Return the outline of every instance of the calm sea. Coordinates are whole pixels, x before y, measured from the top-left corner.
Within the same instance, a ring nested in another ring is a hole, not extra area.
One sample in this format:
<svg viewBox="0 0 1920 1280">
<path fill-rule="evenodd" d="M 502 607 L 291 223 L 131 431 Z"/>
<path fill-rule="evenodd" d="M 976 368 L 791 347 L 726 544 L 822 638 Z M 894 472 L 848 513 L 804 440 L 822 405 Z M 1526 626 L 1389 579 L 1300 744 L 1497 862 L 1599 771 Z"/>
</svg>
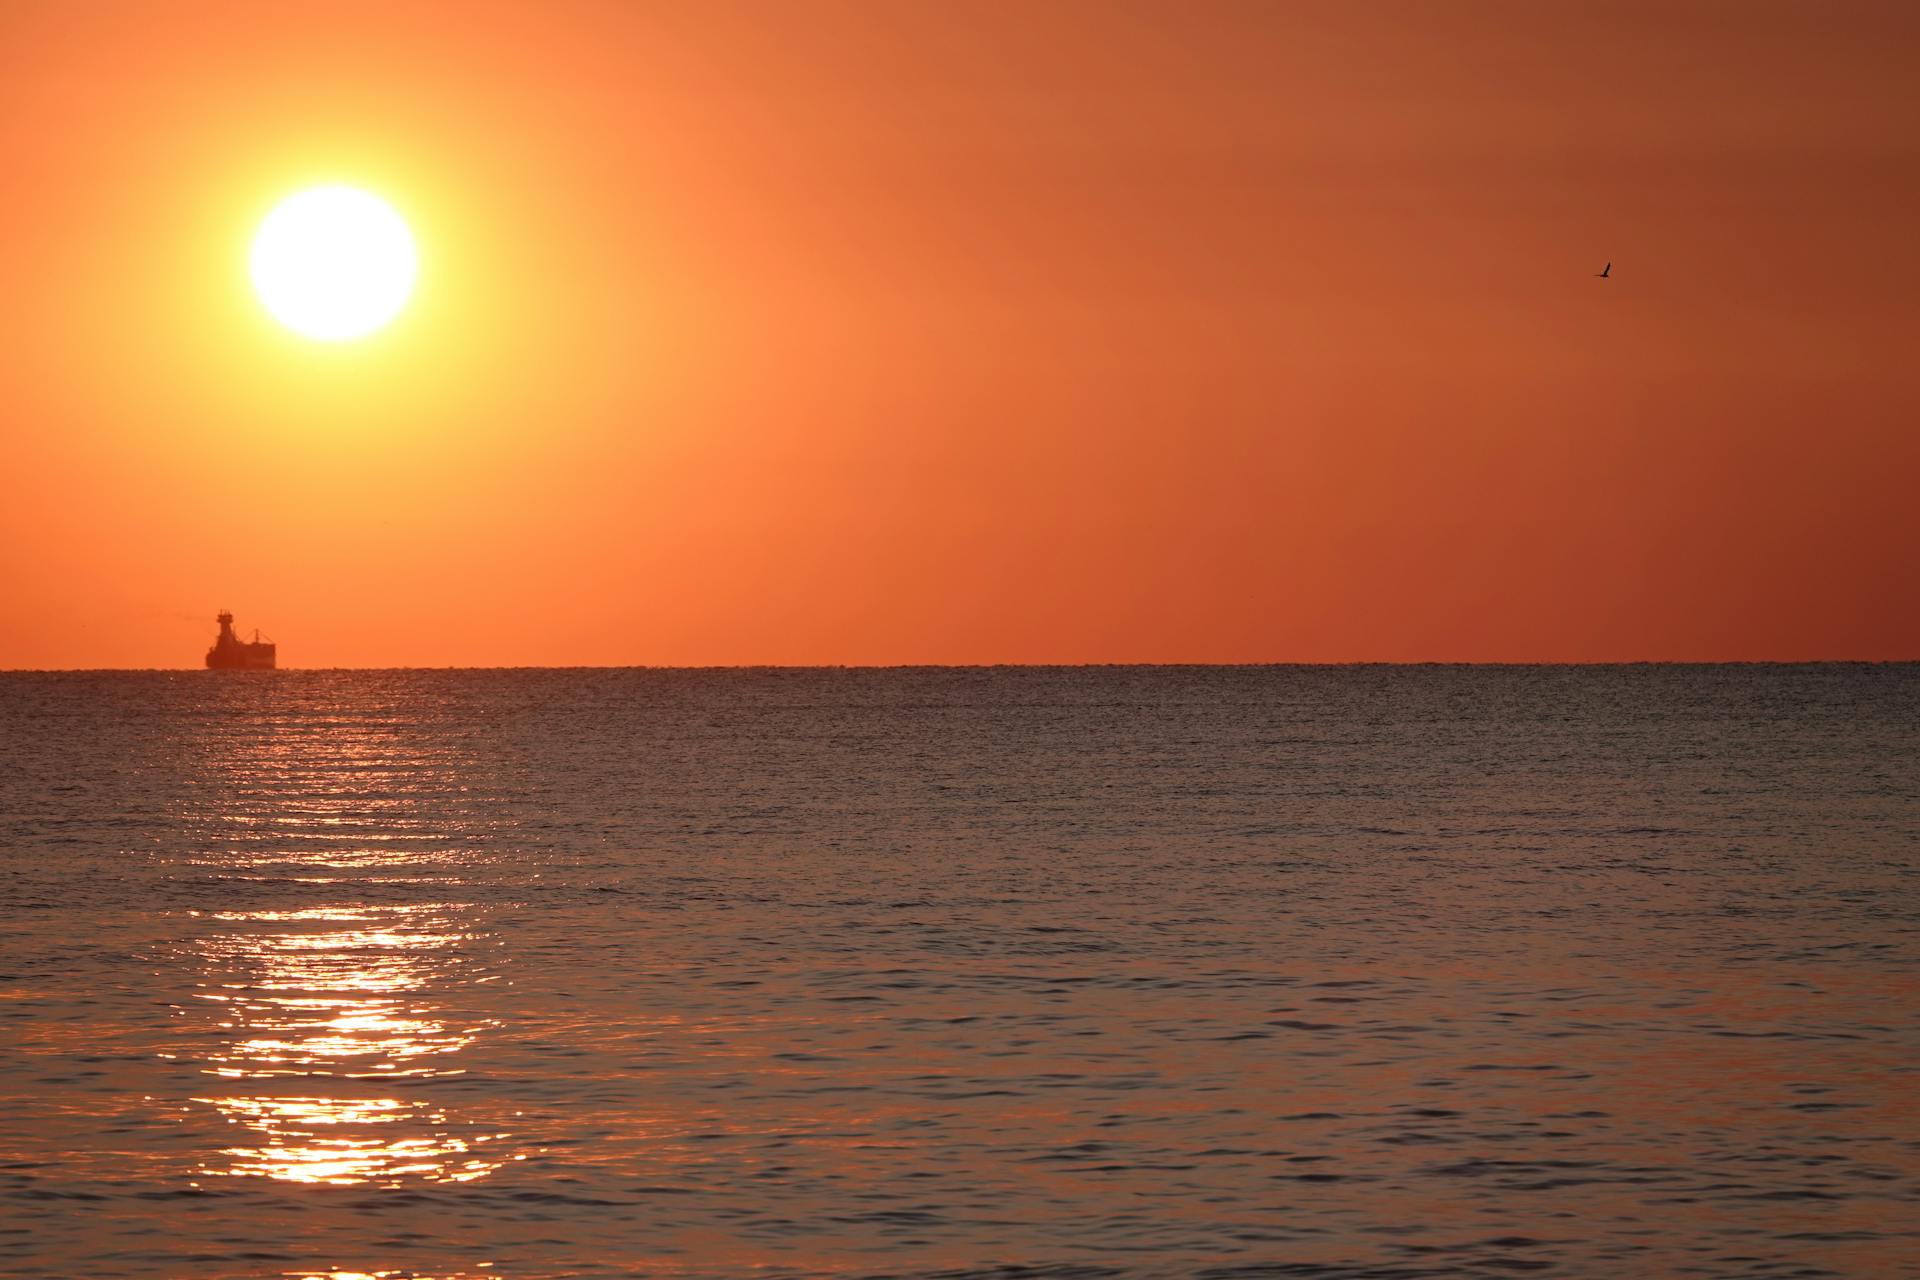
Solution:
<svg viewBox="0 0 1920 1280">
<path fill-rule="evenodd" d="M 0 676 L 0 1273 L 11 1277 L 1112 1276 L 1916 1276 L 1920 1254 L 1920 665 L 1566 668 L 1207 668 L 18 674 Z"/>
</svg>

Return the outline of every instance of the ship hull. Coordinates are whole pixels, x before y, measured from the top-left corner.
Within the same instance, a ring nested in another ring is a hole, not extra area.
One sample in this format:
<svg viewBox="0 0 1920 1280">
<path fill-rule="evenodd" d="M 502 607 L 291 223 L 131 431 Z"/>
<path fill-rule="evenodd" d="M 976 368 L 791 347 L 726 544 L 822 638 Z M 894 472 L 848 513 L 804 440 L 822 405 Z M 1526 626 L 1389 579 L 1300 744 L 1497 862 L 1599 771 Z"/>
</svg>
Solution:
<svg viewBox="0 0 1920 1280">
<path fill-rule="evenodd" d="M 225 651 L 218 648 L 209 651 L 205 658 L 208 669 L 223 670 L 274 670 L 276 666 L 275 646 L 268 644 L 242 644 Z"/>
</svg>

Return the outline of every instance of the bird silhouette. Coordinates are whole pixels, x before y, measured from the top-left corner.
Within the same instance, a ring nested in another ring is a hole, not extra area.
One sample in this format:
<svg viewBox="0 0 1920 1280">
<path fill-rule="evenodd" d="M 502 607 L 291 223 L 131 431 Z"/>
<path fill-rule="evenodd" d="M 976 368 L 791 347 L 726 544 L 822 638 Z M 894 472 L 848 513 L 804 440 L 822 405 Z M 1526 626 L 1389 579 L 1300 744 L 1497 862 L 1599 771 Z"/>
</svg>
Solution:
<svg viewBox="0 0 1920 1280">
<path fill-rule="evenodd" d="M 1609 260 L 1602 272 L 1596 273 L 1596 278 L 1610 279 L 1611 263 Z"/>
</svg>

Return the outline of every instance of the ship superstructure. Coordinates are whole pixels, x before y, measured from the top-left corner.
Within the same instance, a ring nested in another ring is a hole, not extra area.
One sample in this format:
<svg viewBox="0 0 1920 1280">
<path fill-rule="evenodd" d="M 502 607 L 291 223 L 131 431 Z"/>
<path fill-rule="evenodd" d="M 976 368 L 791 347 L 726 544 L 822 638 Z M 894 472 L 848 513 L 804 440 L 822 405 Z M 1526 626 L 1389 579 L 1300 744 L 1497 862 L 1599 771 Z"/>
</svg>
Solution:
<svg viewBox="0 0 1920 1280">
<path fill-rule="evenodd" d="M 216 616 L 220 629 L 217 639 L 206 655 L 206 667 L 213 669 L 244 670 L 274 670 L 276 665 L 276 644 L 270 640 L 263 640 L 257 628 L 251 641 L 242 641 L 233 630 L 233 614 L 229 611 L 222 611 Z"/>
</svg>

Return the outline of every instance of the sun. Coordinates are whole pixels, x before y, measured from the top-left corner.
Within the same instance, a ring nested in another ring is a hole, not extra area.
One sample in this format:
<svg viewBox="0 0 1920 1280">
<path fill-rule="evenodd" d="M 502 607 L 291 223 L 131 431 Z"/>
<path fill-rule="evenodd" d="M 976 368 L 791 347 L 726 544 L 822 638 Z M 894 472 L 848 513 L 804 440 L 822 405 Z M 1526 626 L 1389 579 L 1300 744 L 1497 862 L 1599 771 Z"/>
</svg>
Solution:
<svg viewBox="0 0 1920 1280">
<path fill-rule="evenodd" d="M 402 217 L 383 198 L 344 184 L 306 189 L 283 200 L 266 216 L 253 240 L 249 265 L 255 290 L 268 311 L 291 331 L 320 341 L 343 341 L 366 336 L 388 324 L 404 307 L 416 282 L 417 258 L 413 237 Z"/>
</svg>

